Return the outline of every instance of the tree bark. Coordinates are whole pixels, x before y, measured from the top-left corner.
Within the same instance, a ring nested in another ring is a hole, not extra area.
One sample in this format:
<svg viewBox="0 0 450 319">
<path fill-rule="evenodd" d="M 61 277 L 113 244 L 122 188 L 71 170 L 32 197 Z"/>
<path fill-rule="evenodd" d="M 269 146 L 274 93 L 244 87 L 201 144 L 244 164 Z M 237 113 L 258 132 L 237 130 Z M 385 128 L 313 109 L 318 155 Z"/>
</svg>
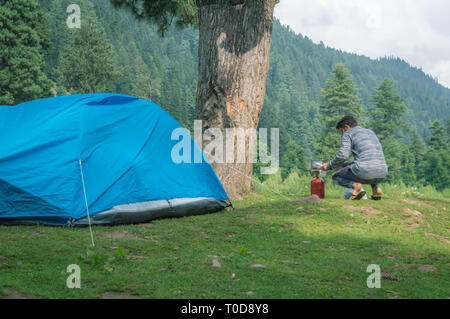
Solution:
<svg viewBox="0 0 450 319">
<path fill-rule="evenodd" d="M 225 128 L 257 129 L 264 100 L 268 67 L 274 7 L 278 0 L 198 0 L 199 42 L 199 74 L 196 107 L 196 119 L 202 120 L 203 132 L 210 128 L 219 128 L 225 138 Z M 212 165 L 218 177 L 222 183 L 231 199 L 237 199 L 252 189 L 252 174 L 253 170 L 252 153 L 253 145 L 247 145 L 245 153 L 245 163 L 214 163 Z M 233 157 L 237 158 L 236 142 Z M 211 141 L 203 141 L 203 148 Z M 225 148 L 222 154 L 227 154 Z"/>
</svg>

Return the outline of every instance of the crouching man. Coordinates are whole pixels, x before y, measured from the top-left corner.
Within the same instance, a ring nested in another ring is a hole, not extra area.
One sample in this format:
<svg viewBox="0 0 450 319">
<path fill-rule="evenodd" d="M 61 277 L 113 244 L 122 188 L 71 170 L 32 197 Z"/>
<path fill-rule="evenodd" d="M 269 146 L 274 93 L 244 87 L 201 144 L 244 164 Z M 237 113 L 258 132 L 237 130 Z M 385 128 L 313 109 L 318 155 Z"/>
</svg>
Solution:
<svg viewBox="0 0 450 319">
<path fill-rule="evenodd" d="M 349 188 L 353 188 L 353 193 L 350 200 L 360 200 L 366 193 L 363 189 L 362 184 L 370 184 L 372 188 L 372 199 L 377 200 L 381 200 L 382 191 L 378 184 L 386 177 L 388 170 L 381 144 L 373 131 L 358 126 L 357 121 L 351 116 L 344 116 L 337 124 L 336 129 L 340 131 L 342 135 L 342 142 L 340 150 L 333 160 L 324 164 L 322 169 L 326 171 L 334 169 L 338 169 L 332 178 L 335 184 Z M 354 162 L 345 162 L 349 157 L 351 153 L 354 155 Z"/>
</svg>

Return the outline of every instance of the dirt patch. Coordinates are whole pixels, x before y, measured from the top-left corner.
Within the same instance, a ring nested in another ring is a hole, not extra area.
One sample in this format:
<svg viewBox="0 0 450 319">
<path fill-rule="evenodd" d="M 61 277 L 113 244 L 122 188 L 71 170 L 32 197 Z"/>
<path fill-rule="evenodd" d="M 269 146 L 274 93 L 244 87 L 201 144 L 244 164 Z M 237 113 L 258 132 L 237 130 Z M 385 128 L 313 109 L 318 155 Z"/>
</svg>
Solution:
<svg viewBox="0 0 450 319">
<path fill-rule="evenodd" d="M 29 232 L 29 236 L 30 238 L 37 237 L 48 237 L 48 234 L 44 233 L 34 230 L 30 230 Z"/>
<path fill-rule="evenodd" d="M 142 298 L 128 293 L 120 292 L 106 292 L 101 295 L 102 300 L 103 299 L 142 299 Z"/>
<path fill-rule="evenodd" d="M 450 242 L 446 236 L 439 235 L 432 233 L 426 233 L 425 231 L 425 235 L 428 236 L 434 237 L 439 239 L 444 242 L 448 244 L 450 244 Z"/>
<path fill-rule="evenodd" d="M 393 297 L 391 298 L 397 298 L 399 297 L 399 293 L 394 291 L 387 290 L 385 291 Z"/>
<path fill-rule="evenodd" d="M 13 268 L 16 266 L 9 264 L 8 264 L 7 260 L 4 256 L 0 255 L 0 270 L 2 267 L 9 268 Z"/>
<path fill-rule="evenodd" d="M 154 241 L 159 241 L 159 237 L 158 236 L 153 234 L 149 234 L 149 235 L 144 236 L 144 239 Z"/>
<path fill-rule="evenodd" d="M 101 237 L 103 238 L 118 239 L 132 239 L 141 238 L 138 236 L 128 231 L 124 231 L 118 230 L 119 231 L 115 231 L 103 234 Z"/>
<path fill-rule="evenodd" d="M 421 222 L 422 222 L 423 216 L 420 212 L 416 210 L 412 210 L 408 208 L 403 209 L 403 213 L 409 217 L 409 218 L 406 219 L 406 222 L 410 224 L 409 227 L 409 229 L 415 229 L 420 226 Z"/>
<path fill-rule="evenodd" d="M 417 266 L 418 270 L 419 270 L 423 272 L 435 272 L 437 271 L 437 267 L 436 267 L 432 265 L 421 264 Z"/>
<path fill-rule="evenodd" d="M 194 238 L 197 240 L 207 240 L 211 237 L 209 235 L 202 231 L 199 235 L 198 233 Z"/>
<path fill-rule="evenodd" d="M 3 292 L 7 295 L 5 296 L 0 296 L 0 299 L 39 299 L 40 297 L 35 296 L 18 292 L 12 289 L 8 288 L 3 288 Z"/>
<path fill-rule="evenodd" d="M 397 264 L 394 266 L 398 269 L 405 270 L 409 270 L 411 269 L 416 265 L 412 264 Z"/>
<path fill-rule="evenodd" d="M 157 224 L 150 222 L 146 223 L 142 223 L 136 226 L 141 227 L 157 227 Z"/>
<path fill-rule="evenodd" d="M 420 223 L 417 223 L 416 220 L 413 220 L 409 219 L 406 221 L 410 224 L 408 228 L 411 230 L 413 230 L 419 227 L 420 225 Z"/>
<path fill-rule="evenodd" d="M 266 266 L 261 264 L 253 264 L 249 266 L 251 268 L 262 269 L 266 268 Z"/>
<path fill-rule="evenodd" d="M 355 206 L 347 205 L 345 205 L 341 208 L 353 210 L 358 210 L 364 212 L 360 215 L 366 218 L 373 218 L 377 215 L 382 213 L 381 211 L 371 207 Z"/>
<path fill-rule="evenodd" d="M 405 208 L 404 211 L 407 215 L 418 217 L 422 217 L 422 215 L 419 211 L 415 210 L 412 210 L 408 208 Z"/>
<path fill-rule="evenodd" d="M 405 255 L 403 256 L 407 258 L 419 259 L 423 259 L 425 257 L 421 254 L 417 253 L 414 253 Z"/>
<path fill-rule="evenodd" d="M 320 202 L 320 198 L 317 195 L 313 194 L 315 195 L 300 198 L 298 199 L 297 200 L 298 203 L 318 203 Z"/>
<path fill-rule="evenodd" d="M 403 202 L 410 204 L 418 205 L 418 206 L 431 208 L 435 208 L 435 207 L 427 203 L 414 199 L 411 199 L 407 198 L 409 199 L 404 199 Z"/>
</svg>

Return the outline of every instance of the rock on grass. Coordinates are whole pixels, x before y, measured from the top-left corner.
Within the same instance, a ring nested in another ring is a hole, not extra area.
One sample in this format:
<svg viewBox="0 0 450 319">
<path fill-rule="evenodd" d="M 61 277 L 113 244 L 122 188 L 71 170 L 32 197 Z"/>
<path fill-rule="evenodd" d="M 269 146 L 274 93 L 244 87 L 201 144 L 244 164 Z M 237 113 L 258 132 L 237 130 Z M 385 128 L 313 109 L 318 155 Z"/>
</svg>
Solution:
<svg viewBox="0 0 450 319">
<path fill-rule="evenodd" d="M 222 266 L 220 262 L 216 259 L 213 259 L 212 262 L 212 266 L 217 268 L 221 268 Z"/>
</svg>

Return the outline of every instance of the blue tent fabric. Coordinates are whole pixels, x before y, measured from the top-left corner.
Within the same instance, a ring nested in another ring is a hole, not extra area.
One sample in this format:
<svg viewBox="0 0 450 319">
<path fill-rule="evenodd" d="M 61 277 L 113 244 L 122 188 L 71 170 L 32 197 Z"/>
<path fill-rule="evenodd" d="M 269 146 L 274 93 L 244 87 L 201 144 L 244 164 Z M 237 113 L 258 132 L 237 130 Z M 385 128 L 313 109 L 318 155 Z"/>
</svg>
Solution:
<svg viewBox="0 0 450 319">
<path fill-rule="evenodd" d="M 0 223 L 16 220 L 60 224 L 83 219 L 87 217 L 79 159 L 81 160 L 90 215 L 94 216 L 120 205 L 186 198 L 209 198 L 222 203 L 230 200 L 209 163 L 205 159 L 200 163 L 175 163 L 171 157 L 173 147 L 180 142 L 171 138 L 173 130 L 182 126 L 154 102 L 119 94 L 98 93 L 62 96 L 31 101 L 14 106 L 0 106 L 0 125 L 1 131 L 0 154 Z M 209 208 L 196 205 L 198 213 L 208 212 Z M 191 138 L 192 152 L 201 151 Z"/>
</svg>

